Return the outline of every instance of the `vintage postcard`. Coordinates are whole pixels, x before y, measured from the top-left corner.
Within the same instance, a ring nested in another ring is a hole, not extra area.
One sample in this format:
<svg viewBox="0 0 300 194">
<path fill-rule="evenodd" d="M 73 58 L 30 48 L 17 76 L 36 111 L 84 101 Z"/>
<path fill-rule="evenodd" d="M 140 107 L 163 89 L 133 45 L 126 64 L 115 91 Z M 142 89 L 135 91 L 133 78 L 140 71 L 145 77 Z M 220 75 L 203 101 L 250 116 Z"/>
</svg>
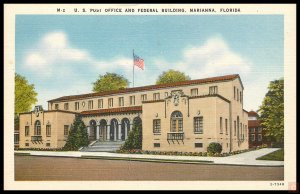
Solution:
<svg viewBox="0 0 300 194">
<path fill-rule="evenodd" d="M 196 190 L 297 190 L 296 169 L 296 4 L 271 5 L 221 4 L 216 5 L 202 4 L 173 5 L 134 4 L 5 4 L 4 9 L 4 125 L 4 184 L 6 190 Z"/>
</svg>

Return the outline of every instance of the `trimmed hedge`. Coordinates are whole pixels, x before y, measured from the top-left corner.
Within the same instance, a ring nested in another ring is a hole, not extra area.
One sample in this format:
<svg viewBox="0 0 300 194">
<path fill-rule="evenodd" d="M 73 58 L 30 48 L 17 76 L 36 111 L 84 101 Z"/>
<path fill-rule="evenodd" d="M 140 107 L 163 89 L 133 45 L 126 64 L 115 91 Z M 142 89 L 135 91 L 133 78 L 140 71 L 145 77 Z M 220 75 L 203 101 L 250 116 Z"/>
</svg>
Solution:
<svg viewBox="0 0 300 194">
<path fill-rule="evenodd" d="M 212 142 L 212 144 L 211 142 L 207 148 L 207 152 L 211 154 L 214 154 L 219 153 L 219 155 L 222 151 L 222 145 L 220 143 Z"/>
</svg>

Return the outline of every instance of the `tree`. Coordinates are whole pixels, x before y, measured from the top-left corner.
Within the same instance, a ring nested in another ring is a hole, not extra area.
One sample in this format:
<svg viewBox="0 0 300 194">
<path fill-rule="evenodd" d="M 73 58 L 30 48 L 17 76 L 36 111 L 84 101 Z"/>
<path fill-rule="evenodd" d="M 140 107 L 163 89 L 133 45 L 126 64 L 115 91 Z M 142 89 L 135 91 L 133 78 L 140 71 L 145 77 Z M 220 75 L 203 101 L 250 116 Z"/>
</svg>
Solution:
<svg viewBox="0 0 300 194">
<path fill-rule="evenodd" d="M 32 105 L 36 103 L 37 101 L 37 94 L 35 91 L 34 85 L 29 83 L 26 78 L 16 73 L 15 74 L 15 107 L 14 122 L 14 126 L 15 130 L 18 130 L 19 128 L 19 113 L 31 111 Z"/>
<path fill-rule="evenodd" d="M 27 112 L 31 110 L 33 103 L 34 105 L 37 101 L 37 94 L 35 91 L 34 84 L 29 84 L 29 83 L 26 79 L 26 78 L 16 73 L 15 74 L 15 114 L 17 114 L 17 115 L 22 112 Z"/>
<path fill-rule="evenodd" d="M 121 75 L 119 75 L 115 73 L 108 73 L 108 72 L 104 75 L 100 75 L 98 79 L 93 84 L 93 92 L 102 92 L 106 91 L 117 90 L 125 88 L 127 88 L 129 84 L 129 81 Z"/>
<path fill-rule="evenodd" d="M 189 76 L 185 75 L 185 73 L 171 69 L 169 70 L 165 72 L 165 71 L 161 74 L 159 76 L 156 82 L 157 85 L 160 84 L 170 83 L 184 81 L 192 79 Z"/>
<path fill-rule="evenodd" d="M 88 146 L 89 143 L 87 129 L 84 123 L 79 115 L 76 115 L 73 123 L 71 126 L 71 128 L 68 136 L 67 141 L 63 149 L 66 150 L 77 150 L 81 147 Z"/>
<path fill-rule="evenodd" d="M 260 117 L 261 122 L 264 129 L 263 129 L 267 138 L 270 141 L 278 145 L 283 146 L 284 140 L 284 80 L 282 77 L 282 79 L 271 81 L 268 87 L 268 91 L 259 109 Z"/>
<path fill-rule="evenodd" d="M 139 149 L 142 149 L 142 124 L 140 123 L 134 123 L 133 126 L 132 130 L 129 132 L 128 137 L 125 142 L 120 149 L 121 150 Z"/>
</svg>

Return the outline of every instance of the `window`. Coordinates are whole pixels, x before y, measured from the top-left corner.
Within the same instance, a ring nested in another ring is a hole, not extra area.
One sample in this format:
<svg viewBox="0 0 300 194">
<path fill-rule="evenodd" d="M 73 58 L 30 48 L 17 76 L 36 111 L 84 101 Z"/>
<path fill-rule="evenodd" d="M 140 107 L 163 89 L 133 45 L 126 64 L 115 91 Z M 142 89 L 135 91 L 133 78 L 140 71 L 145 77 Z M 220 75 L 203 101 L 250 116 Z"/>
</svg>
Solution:
<svg viewBox="0 0 300 194">
<path fill-rule="evenodd" d="M 209 88 L 209 94 L 217 94 L 218 93 L 218 89 L 217 86 L 212 86 L 210 87 Z"/>
<path fill-rule="evenodd" d="M 182 113 L 178 111 L 174 111 L 171 115 L 171 132 L 182 132 L 183 130 L 183 122 Z"/>
<path fill-rule="evenodd" d="M 91 109 L 93 109 L 93 100 L 89 100 L 88 103 L 88 107 L 89 111 Z"/>
<path fill-rule="evenodd" d="M 242 92 L 240 90 L 240 101 L 242 104 Z"/>
<path fill-rule="evenodd" d="M 237 101 L 239 101 L 239 90 L 237 88 Z"/>
<path fill-rule="evenodd" d="M 234 121 L 234 136 L 236 136 L 236 121 Z"/>
<path fill-rule="evenodd" d="M 153 100 L 160 100 L 160 93 L 154 93 L 153 96 Z"/>
<path fill-rule="evenodd" d="M 258 134 L 258 141 L 262 141 L 262 134 Z"/>
<path fill-rule="evenodd" d="M 25 146 L 28 147 L 29 145 L 29 143 L 25 143 Z"/>
<path fill-rule="evenodd" d="M 109 109 L 111 107 L 113 107 L 113 98 L 109 98 L 108 101 L 108 105 Z"/>
<path fill-rule="evenodd" d="M 98 108 L 103 108 L 103 99 L 98 99 Z"/>
<path fill-rule="evenodd" d="M 242 123 L 240 123 L 240 138 L 242 138 Z"/>
<path fill-rule="evenodd" d="M 29 136 L 29 126 L 25 126 L 25 136 Z"/>
<path fill-rule="evenodd" d="M 165 92 L 165 98 L 168 97 L 168 92 Z"/>
<path fill-rule="evenodd" d="M 197 96 L 198 94 L 198 89 L 196 87 L 195 89 L 191 89 L 191 96 Z"/>
<path fill-rule="evenodd" d="M 203 117 L 194 117 L 194 132 L 197 133 L 203 133 Z"/>
<path fill-rule="evenodd" d="M 64 103 L 64 110 L 68 110 L 69 108 L 69 104 L 68 103 Z"/>
<path fill-rule="evenodd" d="M 223 119 L 224 118 L 220 117 L 220 132 L 222 135 L 223 131 Z"/>
<path fill-rule="evenodd" d="M 160 143 L 154 143 L 154 147 L 160 147 Z"/>
<path fill-rule="evenodd" d="M 55 104 L 55 110 L 58 110 L 59 108 L 59 104 Z"/>
<path fill-rule="evenodd" d="M 120 107 L 124 106 L 124 97 L 119 97 L 119 105 Z"/>
<path fill-rule="evenodd" d="M 236 97 L 236 89 L 234 85 L 234 100 Z"/>
<path fill-rule="evenodd" d="M 35 122 L 34 135 L 41 135 L 41 125 L 39 120 L 38 120 Z"/>
<path fill-rule="evenodd" d="M 46 146 L 49 147 L 50 147 L 50 143 L 46 143 Z"/>
<path fill-rule="evenodd" d="M 202 148 L 203 147 L 203 143 L 195 143 L 195 148 Z"/>
<path fill-rule="evenodd" d="M 251 141 L 255 141 L 255 134 L 251 134 Z"/>
<path fill-rule="evenodd" d="M 135 96 L 130 96 L 130 105 L 135 105 Z"/>
<path fill-rule="evenodd" d="M 69 125 L 64 125 L 64 135 L 67 136 L 68 135 Z"/>
<path fill-rule="evenodd" d="M 161 133 L 161 120 L 159 119 L 154 119 L 153 122 L 153 133 Z"/>
<path fill-rule="evenodd" d="M 245 125 L 245 136 L 247 139 L 247 125 Z"/>
<path fill-rule="evenodd" d="M 227 136 L 228 133 L 228 119 L 225 119 L 225 130 Z"/>
<path fill-rule="evenodd" d="M 141 97 L 141 98 L 142 101 L 146 101 L 147 99 L 147 95 L 146 94 L 142 94 Z"/>
<path fill-rule="evenodd" d="M 257 132 L 260 133 L 262 133 L 262 128 L 260 127 L 259 126 Z"/>
<path fill-rule="evenodd" d="M 14 134 L 14 144 L 19 144 L 19 134 Z"/>
<path fill-rule="evenodd" d="M 51 136 L 51 125 L 46 125 L 46 136 Z"/>
<path fill-rule="evenodd" d="M 75 102 L 75 110 L 79 110 L 79 102 Z"/>
</svg>

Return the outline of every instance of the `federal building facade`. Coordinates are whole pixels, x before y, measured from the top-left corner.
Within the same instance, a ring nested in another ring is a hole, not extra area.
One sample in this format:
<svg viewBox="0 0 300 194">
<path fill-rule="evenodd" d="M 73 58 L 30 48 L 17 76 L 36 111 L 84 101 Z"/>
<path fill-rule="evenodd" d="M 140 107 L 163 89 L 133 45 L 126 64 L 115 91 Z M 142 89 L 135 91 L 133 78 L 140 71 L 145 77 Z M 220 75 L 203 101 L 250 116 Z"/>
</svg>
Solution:
<svg viewBox="0 0 300 194">
<path fill-rule="evenodd" d="M 76 115 L 80 115 L 86 126 L 90 141 L 107 142 L 125 141 L 134 124 L 138 122 L 142 123 L 142 133 L 143 139 L 142 150 L 196 152 L 206 152 L 208 145 L 212 142 L 217 142 L 221 144 L 224 152 L 248 149 L 248 112 L 243 109 L 243 94 L 244 88 L 239 74 L 229 75 L 165 84 L 130 88 L 114 91 L 65 96 L 48 101 L 48 110 L 44 110 L 38 106 L 31 112 L 20 114 L 20 131 L 19 148 L 60 148 L 64 146 L 72 123 Z"/>
</svg>

